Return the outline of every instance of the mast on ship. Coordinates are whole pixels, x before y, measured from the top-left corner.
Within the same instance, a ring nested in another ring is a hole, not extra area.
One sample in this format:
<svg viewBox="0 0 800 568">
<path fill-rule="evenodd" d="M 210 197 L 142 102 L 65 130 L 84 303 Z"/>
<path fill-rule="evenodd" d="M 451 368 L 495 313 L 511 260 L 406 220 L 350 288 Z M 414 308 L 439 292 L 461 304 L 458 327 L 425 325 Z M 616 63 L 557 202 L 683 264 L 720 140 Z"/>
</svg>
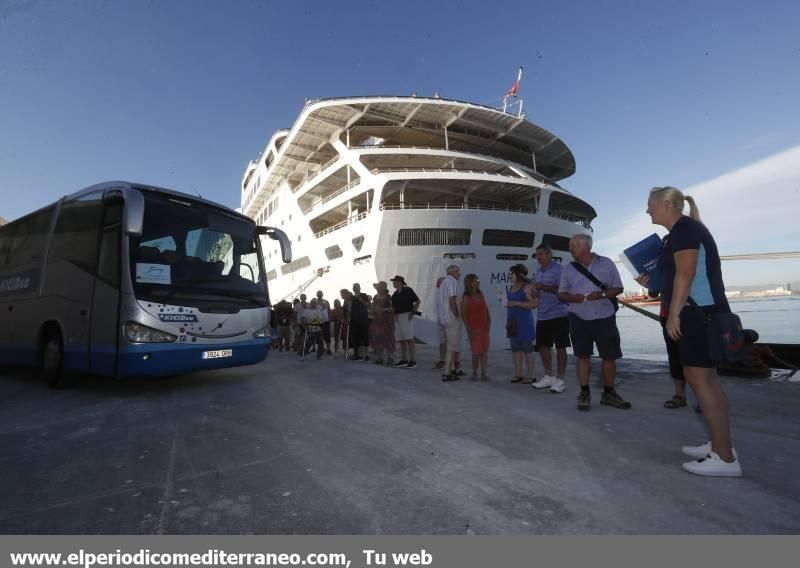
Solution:
<svg viewBox="0 0 800 568">
<path fill-rule="evenodd" d="M 503 112 L 508 112 L 508 101 L 509 97 L 513 97 L 517 99 L 516 104 L 518 104 L 517 116 L 521 118 L 524 116 L 522 112 L 524 100 L 518 97 L 518 93 L 523 72 L 523 67 L 519 66 L 518 75 L 516 80 L 510 89 L 506 93 L 503 98 Z"/>
</svg>

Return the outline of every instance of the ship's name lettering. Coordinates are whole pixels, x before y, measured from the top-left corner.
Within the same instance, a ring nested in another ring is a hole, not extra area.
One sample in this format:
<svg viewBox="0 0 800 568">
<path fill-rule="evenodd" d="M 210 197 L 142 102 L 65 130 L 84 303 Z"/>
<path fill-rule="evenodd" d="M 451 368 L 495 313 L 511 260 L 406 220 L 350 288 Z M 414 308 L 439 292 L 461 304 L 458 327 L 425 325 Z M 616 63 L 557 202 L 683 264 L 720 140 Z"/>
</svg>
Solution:
<svg viewBox="0 0 800 568">
<path fill-rule="evenodd" d="M 490 277 L 490 283 L 492 284 L 511 283 L 511 272 L 499 272 L 497 273 L 492 273 Z"/>
</svg>

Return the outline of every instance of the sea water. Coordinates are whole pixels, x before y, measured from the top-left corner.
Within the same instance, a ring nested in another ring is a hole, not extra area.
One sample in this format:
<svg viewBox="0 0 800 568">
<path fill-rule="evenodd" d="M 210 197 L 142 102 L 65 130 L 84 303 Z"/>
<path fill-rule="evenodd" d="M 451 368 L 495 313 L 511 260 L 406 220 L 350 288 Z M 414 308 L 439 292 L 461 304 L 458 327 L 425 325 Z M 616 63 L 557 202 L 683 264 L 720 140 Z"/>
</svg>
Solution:
<svg viewBox="0 0 800 568">
<path fill-rule="evenodd" d="M 730 301 L 732 311 L 740 317 L 744 328 L 756 330 L 760 337 L 759 342 L 800 344 L 800 296 L 768 298 L 750 298 Z M 660 361 L 667 360 L 661 328 L 659 322 L 622 306 L 617 315 L 617 321 L 620 332 L 623 352 L 626 357 Z M 643 308 L 657 315 L 660 309 L 657 304 Z"/>
</svg>

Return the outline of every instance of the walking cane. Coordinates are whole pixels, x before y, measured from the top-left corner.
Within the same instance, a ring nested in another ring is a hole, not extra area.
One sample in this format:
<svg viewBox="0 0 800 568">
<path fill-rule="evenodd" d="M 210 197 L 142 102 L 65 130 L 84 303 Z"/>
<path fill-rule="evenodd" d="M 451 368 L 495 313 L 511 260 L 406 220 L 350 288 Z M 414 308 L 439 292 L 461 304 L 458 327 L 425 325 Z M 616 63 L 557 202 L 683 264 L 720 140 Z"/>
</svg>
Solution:
<svg viewBox="0 0 800 568">
<path fill-rule="evenodd" d="M 349 360 L 349 354 L 348 356 L 349 348 L 349 342 L 350 320 L 350 315 L 351 315 L 348 311 L 347 326 L 347 332 L 345 335 L 344 346 L 345 344 L 345 361 Z"/>
<path fill-rule="evenodd" d="M 338 321 L 339 326 L 338 335 L 337 333 L 335 348 L 334 359 L 338 359 L 338 348 L 341 343 L 342 345 L 342 331 L 344 326 L 342 321 Z M 346 356 L 346 351 L 345 354 Z"/>
<path fill-rule="evenodd" d="M 305 328 L 304 338 L 302 344 L 302 348 L 301 361 L 305 362 L 304 361 L 306 351 L 308 334 L 308 326 L 307 324 L 304 326 Z"/>
</svg>

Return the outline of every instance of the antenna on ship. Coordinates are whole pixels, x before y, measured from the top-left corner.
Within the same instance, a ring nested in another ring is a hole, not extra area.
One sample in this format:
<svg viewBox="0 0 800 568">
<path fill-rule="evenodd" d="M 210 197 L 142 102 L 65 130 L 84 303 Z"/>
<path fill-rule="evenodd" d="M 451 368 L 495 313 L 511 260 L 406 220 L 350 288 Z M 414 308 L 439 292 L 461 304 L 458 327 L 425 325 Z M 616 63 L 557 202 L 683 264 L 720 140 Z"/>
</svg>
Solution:
<svg viewBox="0 0 800 568">
<path fill-rule="evenodd" d="M 518 105 L 518 112 L 517 116 L 522 117 L 523 100 L 518 97 L 518 93 L 521 80 L 523 72 L 523 67 L 519 66 L 518 75 L 516 80 L 510 89 L 506 93 L 503 98 L 503 112 L 507 112 L 508 106 L 508 101 L 509 97 L 513 97 L 517 99 Z"/>
</svg>

